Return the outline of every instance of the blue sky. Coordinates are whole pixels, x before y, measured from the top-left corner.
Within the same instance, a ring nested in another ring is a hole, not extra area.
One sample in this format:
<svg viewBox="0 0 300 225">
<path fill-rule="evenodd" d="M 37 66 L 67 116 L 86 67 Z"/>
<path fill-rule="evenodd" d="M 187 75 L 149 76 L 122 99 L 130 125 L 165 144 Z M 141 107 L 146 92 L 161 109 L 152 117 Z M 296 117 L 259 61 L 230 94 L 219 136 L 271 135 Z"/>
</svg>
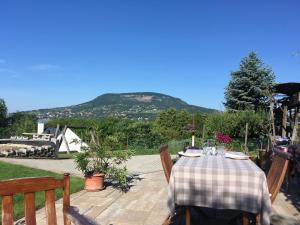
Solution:
<svg viewBox="0 0 300 225">
<path fill-rule="evenodd" d="M 240 60 L 252 50 L 256 51 L 266 64 L 270 65 L 275 73 L 277 82 L 293 81 L 300 82 L 300 32 L 299 28 L 300 16 L 300 4 L 299 0 L 289 1 L 175 1 L 150 0 L 90 1 L 10 1 L 0 1 L 0 97 L 5 99 L 10 112 L 76 104 L 90 100 L 102 93 L 142 91 L 153 91 L 168 94 L 182 99 L 191 104 L 221 109 L 222 105 L 224 89 L 230 78 L 230 72 L 238 68 Z"/>
</svg>

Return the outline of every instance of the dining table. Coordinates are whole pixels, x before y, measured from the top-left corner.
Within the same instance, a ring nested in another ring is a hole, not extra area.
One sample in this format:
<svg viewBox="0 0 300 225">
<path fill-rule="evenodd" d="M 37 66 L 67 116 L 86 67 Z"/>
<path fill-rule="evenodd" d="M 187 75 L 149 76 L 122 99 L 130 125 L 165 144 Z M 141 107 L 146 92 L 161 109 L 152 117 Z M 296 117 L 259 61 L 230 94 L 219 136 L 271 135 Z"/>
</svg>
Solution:
<svg viewBox="0 0 300 225">
<path fill-rule="evenodd" d="M 227 158 L 225 153 L 213 155 L 203 153 L 203 150 L 188 149 L 185 153 L 201 153 L 195 157 L 191 156 L 181 156 L 176 163 L 172 167 L 168 189 L 168 208 L 171 215 L 174 215 L 176 206 L 191 206 L 215 209 L 226 209 L 247 212 L 260 215 L 260 223 L 263 225 L 270 225 L 271 202 L 265 173 L 250 159 L 241 159 Z"/>
</svg>

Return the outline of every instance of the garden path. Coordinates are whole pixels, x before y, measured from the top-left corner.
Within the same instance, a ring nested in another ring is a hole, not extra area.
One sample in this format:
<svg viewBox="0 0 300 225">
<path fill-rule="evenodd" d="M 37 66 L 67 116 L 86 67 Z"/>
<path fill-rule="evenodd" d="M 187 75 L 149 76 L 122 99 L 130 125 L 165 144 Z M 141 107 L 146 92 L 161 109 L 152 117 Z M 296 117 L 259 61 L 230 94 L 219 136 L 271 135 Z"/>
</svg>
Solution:
<svg viewBox="0 0 300 225">
<path fill-rule="evenodd" d="M 13 158 L 1 158 L 0 156 L 0 160 L 11 163 L 32 167 L 45 170 L 61 173 L 67 172 L 73 174 L 71 175 L 83 176 L 81 172 L 77 170 L 73 159 L 60 159 L 56 160 L 50 159 L 31 159 L 23 158 L 25 159 Z M 127 168 L 130 173 L 147 173 L 157 171 L 161 171 L 162 169 L 159 155 L 142 155 L 138 156 L 134 156 L 126 162 Z"/>
</svg>

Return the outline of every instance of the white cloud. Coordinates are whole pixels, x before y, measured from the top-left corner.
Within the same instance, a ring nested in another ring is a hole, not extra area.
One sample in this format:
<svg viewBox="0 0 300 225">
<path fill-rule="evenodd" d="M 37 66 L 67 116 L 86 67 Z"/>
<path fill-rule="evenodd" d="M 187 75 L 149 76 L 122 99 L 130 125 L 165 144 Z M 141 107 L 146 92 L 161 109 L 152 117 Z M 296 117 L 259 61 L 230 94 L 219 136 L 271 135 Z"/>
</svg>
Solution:
<svg viewBox="0 0 300 225">
<path fill-rule="evenodd" d="M 0 58 L 0 64 L 2 64 L 6 63 L 6 60 Z"/>
<path fill-rule="evenodd" d="M 47 64 L 36 64 L 38 65 L 34 65 L 28 68 L 31 70 L 40 71 L 44 71 L 55 70 L 60 69 L 60 66 L 59 65 Z"/>
</svg>

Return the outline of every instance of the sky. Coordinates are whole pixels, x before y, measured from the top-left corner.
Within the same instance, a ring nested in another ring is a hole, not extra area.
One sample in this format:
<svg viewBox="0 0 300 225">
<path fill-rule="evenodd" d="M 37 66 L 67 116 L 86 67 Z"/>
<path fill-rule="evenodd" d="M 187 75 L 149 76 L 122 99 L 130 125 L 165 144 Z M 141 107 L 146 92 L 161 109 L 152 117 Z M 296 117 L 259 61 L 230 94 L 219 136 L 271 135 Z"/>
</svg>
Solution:
<svg viewBox="0 0 300 225">
<path fill-rule="evenodd" d="M 300 82 L 300 31 L 299 27 L 300 17 L 300 0 L 269 1 L 213 0 L 208 1 L 172 0 L 118 0 L 88 0 L 73 0 L 30 1 L 0 0 L 0 97 L 6 101 L 9 112 L 64 106 L 82 103 L 91 100 L 100 94 L 145 91 L 150 91 L 162 93 L 177 97 L 191 104 L 223 110 L 224 90 L 230 79 L 230 72 L 238 69 L 240 61 L 252 51 L 256 51 L 260 58 L 273 69 L 277 82 Z"/>
</svg>

